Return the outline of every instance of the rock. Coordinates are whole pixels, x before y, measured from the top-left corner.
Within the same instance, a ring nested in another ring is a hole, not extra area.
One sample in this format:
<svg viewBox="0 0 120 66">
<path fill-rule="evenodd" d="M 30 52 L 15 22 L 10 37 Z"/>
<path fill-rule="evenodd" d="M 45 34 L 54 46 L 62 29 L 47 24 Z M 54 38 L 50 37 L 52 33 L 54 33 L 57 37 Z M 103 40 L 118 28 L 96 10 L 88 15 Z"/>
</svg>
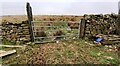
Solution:
<svg viewBox="0 0 120 66">
<path fill-rule="evenodd" d="M 109 56 L 103 56 L 107 59 L 108 59 L 112 60 L 115 59 Z"/>
<path fill-rule="evenodd" d="M 29 31 L 24 31 L 23 33 L 24 35 L 28 35 L 29 33 Z"/>
<path fill-rule="evenodd" d="M 97 15 L 84 15 L 84 19 L 87 21 L 86 28 L 87 31 L 91 31 L 86 33 L 89 34 L 87 33 L 91 33 L 89 35 L 93 36 L 94 35 L 103 33 L 101 34 L 116 34 L 117 24 L 116 24 L 118 16 L 119 15 L 113 14 L 107 14 L 103 15 L 99 14 Z"/>
<path fill-rule="evenodd" d="M 18 23 L 19 22 L 14 23 L 6 22 L 2 23 L 2 27 L 3 25 L 2 30 L 2 34 L 3 38 L 8 40 L 12 42 L 15 42 L 17 44 L 22 44 L 22 43 L 30 40 L 29 30 L 28 25 L 28 23 L 24 21 L 21 23 L 20 22 Z"/>
<path fill-rule="evenodd" d="M 20 38 L 21 41 L 28 40 L 25 38 Z"/>
<path fill-rule="evenodd" d="M 29 43 L 25 43 L 27 44 L 31 44 L 31 42 L 27 42 Z"/>
</svg>

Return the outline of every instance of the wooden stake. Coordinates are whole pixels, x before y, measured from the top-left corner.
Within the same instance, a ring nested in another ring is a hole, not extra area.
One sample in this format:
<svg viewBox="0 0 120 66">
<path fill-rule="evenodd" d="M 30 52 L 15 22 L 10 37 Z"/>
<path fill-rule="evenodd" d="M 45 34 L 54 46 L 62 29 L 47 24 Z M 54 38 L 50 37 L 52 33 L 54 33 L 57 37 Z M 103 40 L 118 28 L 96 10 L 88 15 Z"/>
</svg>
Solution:
<svg viewBox="0 0 120 66">
<path fill-rule="evenodd" d="M 5 47 L 19 47 L 23 48 L 25 46 L 13 45 L 0 45 L 0 46 Z"/>
<path fill-rule="evenodd" d="M 16 50 L 9 50 L 11 51 L 7 51 L 0 53 L 0 57 L 2 57 L 12 54 L 16 52 Z"/>
<path fill-rule="evenodd" d="M 85 36 L 86 22 L 86 20 L 85 19 L 81 19 L 81 21 L 79 27 L 79 38 L 82 38 L 82 40 Z"/>
<path fill-rule="evenodd" d="M 120 1 L 118 4 L 118 11 L 119 9 L 118 13 L 118 17 L 117 28 L 117 32 L 120 36 Z"/>
<path fill-rule="evenodd" d="M 28 20 L 29 24 L 29 27 L 30 31 L 29 29 L 31 36 L 31 41 L 34 42 L 34 38 L 33 34 L 32 23 L 33 19 L 32 12 L 32 8 L 28 2 L 27 3 L 26 7 Z"/>
</svg>

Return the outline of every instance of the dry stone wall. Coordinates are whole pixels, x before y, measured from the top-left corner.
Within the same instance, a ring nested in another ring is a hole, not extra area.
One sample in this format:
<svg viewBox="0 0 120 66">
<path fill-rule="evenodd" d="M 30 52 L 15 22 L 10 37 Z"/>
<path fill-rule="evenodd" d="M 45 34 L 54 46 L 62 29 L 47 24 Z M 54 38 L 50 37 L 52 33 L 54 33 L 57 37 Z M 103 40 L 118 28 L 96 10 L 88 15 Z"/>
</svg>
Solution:
<svg viewBox="0 0 120 66">
<path fill-rule="evenodd" d="M 99 14 L 97 15 L 84 15 L 84 16 L 83 20 L 84 18 L 86 22 L 85 36 L 87 37 L 91 36 L 95 36 L 99 34 L 103 34 L 107 35 L 112 34 L 119 34 L 119 32 L 117 32 L 117 29 L 119 29 L 117 24 L 118 20 L 118 15 L 114 14 L 107 14 L 105 15 Z M 10 42 L 14 42 L 16 44 L 25 44 L 26 42 L 30 42 L 30 33 L 28 25 L 28 21 L 22 21 L 21 23 L 17 23 L 5 22 L 2 23 L 2 31 L 0 30 L 1 35 L 2 33 L 2 39 L 3 37 L 2 41 L 6 40 Z"/>
<path fill-rule="evenodd" d="M 114 14 L 108 14 L 102 15 L 104 14 L 100 14 L 96 15 L 84 15 L 84 19 L 85 19 L 87 23 L 86 26 L 86 34 L 85 32 L 86 36 L 96 36 L 98 34 L 103 34 L 107 35 L 112 34 L 119 34 L 117 31 L 118 27 L 117 29 L 118 24 L 117 26 L 118 15 Z"/>
<path fill-rule="evenodd" d="M 6 41 L 6 40 L 10 42 L 14 42 L 16 44 L 20 44 L 25 43 L 30 41 L 30 36 L 29 32 L 28 21 L 24 21 L 20 23 L 3 22 L 2 25 L 2 39 L 3 37 L 2 41 Z"/>
</svg>

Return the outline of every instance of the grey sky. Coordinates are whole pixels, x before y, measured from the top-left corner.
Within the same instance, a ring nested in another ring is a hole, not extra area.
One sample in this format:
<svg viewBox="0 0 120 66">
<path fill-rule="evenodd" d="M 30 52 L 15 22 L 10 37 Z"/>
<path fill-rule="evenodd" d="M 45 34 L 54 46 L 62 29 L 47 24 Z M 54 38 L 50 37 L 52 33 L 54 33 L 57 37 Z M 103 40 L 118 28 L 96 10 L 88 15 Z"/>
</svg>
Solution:
<svg viewBox="0 0 120 66">
<path fill-rule="evenodd" d="M 55 1 L 51 0 L 53 1 L 50 1 L 47 0 L 43 2 L 41 1 L 30 1 L 30 3 L 33 9 L 33 14 L 36 15 L 76 15 L 91 14 L 101 14 L 116 13 L 118 12 L 118 1 L 116 0 L 117 1 L 110 0 L 110 2 L 106 0 L 104 3 L 104 1 L 102 2 L 101 0 L 101 2 L 93 0 L 94 1 L 89 2 L 85 0 L 84 2 L 82 1 L 83 2 L 76 0 L 70 0 L 69 2 L 61 0 L 60 2 Z M 1 14 L 4 15 L 25 15 L 26 13 L 26 2 L 28 1 L 15 1 L 13 0 L 13 2 L 10 2 L 6 0 L 4 0 L 4 1 L 0 3 L 0 16 Z"/>
</svg>

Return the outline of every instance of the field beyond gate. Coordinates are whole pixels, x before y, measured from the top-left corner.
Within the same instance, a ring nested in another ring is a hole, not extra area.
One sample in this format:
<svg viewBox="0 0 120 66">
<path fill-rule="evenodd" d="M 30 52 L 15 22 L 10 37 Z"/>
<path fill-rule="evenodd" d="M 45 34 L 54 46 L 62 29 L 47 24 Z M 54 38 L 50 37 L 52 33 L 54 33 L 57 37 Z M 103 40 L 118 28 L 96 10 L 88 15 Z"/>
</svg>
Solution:
<svg viewBox="0 0 120 66">
<path fill-rule="evenodd" d="M 80 22 L 74 22 L 60 21 L 55 21 L 57 22 L 53 21 L 55 22 L 51 21 L 32 21 L 33 34 L 35 43 L 41 43 L 52 42 L 64 40 L 78 39 L 79 38 L 80 26 L 79 28 Z"/>
</svg>

